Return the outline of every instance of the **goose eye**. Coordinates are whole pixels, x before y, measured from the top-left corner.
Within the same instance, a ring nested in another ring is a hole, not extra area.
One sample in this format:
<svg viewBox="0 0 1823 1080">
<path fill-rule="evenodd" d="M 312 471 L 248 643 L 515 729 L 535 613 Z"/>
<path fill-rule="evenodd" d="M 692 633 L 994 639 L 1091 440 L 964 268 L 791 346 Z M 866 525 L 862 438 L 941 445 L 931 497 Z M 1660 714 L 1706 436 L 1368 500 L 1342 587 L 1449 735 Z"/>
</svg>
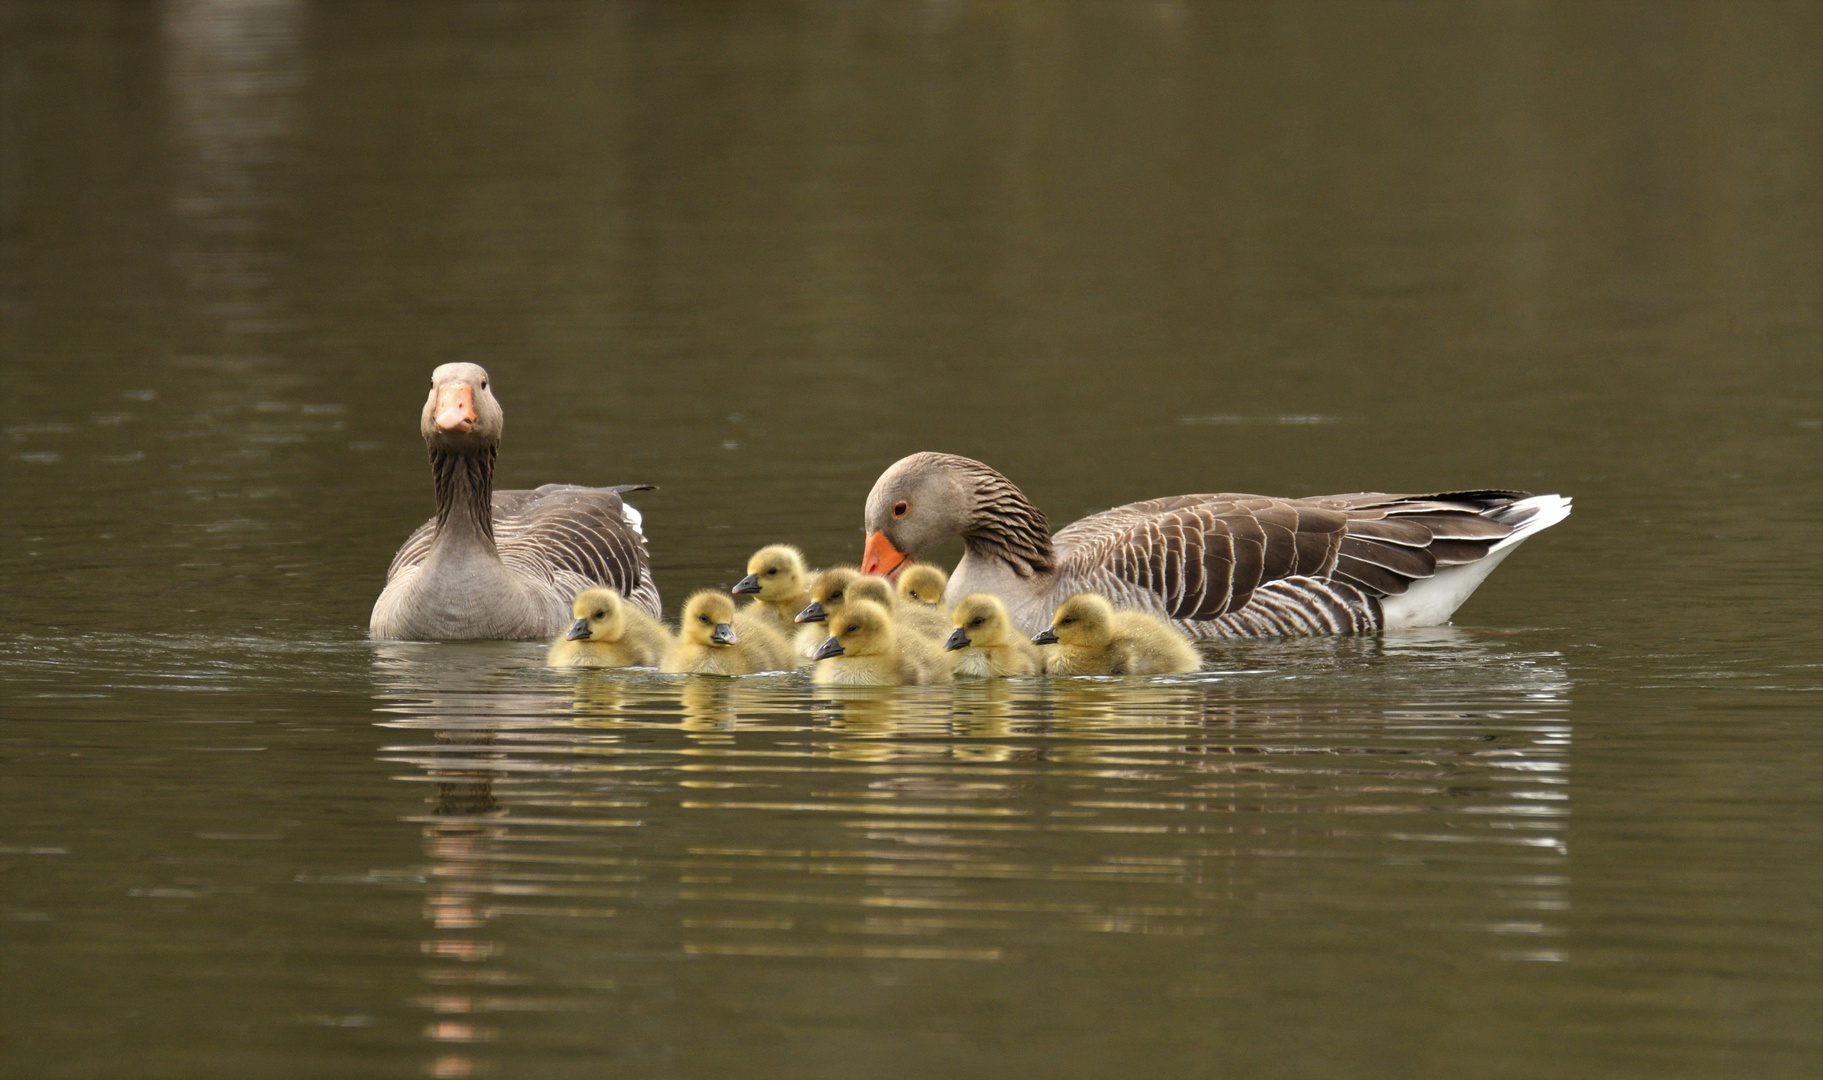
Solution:
<svg viewBox="0 0 1823 1080">
<path fill-rule="evenodd" d="M 908 502 L 901 501 L 894 504 L 892 508 L 892 515 L 896 518 L 901 518 L 908 512 Z"/>
<path fill-rule="evenodd" d="M 480 381 L 480 389 L 484 391 L 488 390 L 488 380 L 484 379 Z"/>
</svg>

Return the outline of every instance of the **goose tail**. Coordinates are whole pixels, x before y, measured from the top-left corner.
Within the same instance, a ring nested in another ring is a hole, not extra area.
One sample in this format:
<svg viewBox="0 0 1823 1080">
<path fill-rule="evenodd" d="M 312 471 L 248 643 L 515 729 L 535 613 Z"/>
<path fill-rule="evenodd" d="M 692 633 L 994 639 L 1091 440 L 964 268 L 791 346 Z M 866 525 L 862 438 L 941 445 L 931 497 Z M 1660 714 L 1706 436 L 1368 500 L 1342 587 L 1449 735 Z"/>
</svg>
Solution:
<svg viewBox="0 0 1823 1080">
<path fill-rule="evenodd" d="M 1569 497 L 1549 494 L 1527 497 L 1484 512 L 1484 516 L 1512 528 L 1513 532 L 1493 545 L 1486 556 L 1472 563 L 1440 568 L 1432 577 L 1414 581 L 1404 594 L 1382 598 L 1381 602 L 1385 629 L 1396 629 L 1432 626 L 1446 624 L 1458 608 L 1509 554 L 1527 538 L 1564 520 L 1571 514 L 1572 501 Z"/>
</svg>

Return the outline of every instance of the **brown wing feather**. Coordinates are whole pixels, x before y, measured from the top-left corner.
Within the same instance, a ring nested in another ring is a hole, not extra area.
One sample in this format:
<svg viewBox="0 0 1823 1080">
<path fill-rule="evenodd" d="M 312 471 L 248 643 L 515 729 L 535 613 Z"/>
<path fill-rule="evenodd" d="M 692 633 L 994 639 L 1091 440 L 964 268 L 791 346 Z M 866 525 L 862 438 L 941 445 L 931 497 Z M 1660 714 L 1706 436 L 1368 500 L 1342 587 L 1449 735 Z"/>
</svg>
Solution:
<svg viewBox="0 0 1823 1080">
<path fill-rule="evenodd" d="M 1439 565 L 1459 565 L 1479 559 L 1512 528 L 1484 515 L 1526 496 L 1524 492 L 1486 490 L 1422 495 L 1359 493 L 1303 499 L 1283 499 L 1234 494 L 1185 495 L 1130 504 L 1087 517 L 1061 530 L 1054 539 L 1060 562 L 1085 578 L 1102 571 L 1157 597 L 1166 615 L 1187 622 L 1210 621 L 1243 609 L 1262 586 L 1295 577 L 1342 581 L 1371 597 L 1403 594 L 1413 581 L 1431 577 Z"/>
</svg>

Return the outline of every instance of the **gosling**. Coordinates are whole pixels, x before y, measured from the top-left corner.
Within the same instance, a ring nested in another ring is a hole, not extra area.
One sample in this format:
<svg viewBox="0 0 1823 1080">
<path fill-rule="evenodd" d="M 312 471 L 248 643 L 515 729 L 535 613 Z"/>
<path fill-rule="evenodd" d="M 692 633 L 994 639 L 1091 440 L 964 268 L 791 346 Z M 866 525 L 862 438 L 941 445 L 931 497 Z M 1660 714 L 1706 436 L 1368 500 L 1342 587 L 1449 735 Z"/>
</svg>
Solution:
<svg viewBox="0 0 1823 1080">
<path fill-rule="evenodd" d="M 755 600 L 749 607 L 750 611 L 770 617 L 779 632 L 788 635 L 794 631 L 794 616 L 810 602 L 809 590 L 810 574 L 803 556 L 797 548 L 788 545 L 776 544 L 763 547 L 752 556 L 747 565 L 747 573 L 730 591 L 735 595 L 754 594 Z"/>
<path fill-rule="evenodd" d="M 903 569 L 898 578 L 897 593 L 902 602 L 919 604 L 941 610 L 944 593 L 948 580 L 947 574 L 939 567 L 928 563 L 913 563 Z"/>
<path fill-rule="evenodd" d="M 1045 672 L 1055 675 L 1142 675 L 1193 672 L 1200 668 L 1200 659 L 1186 637 L 1166 620 L 1148 613 L 1128 610 L 1116 611 L 1105 597 L 1090 592 L 1069 597 L 1055 612 L 1051 626 L 1032 639 L 1036 645 L 1056 644 L 1046 657 Z"/>
<path fill-rule="evenodd" d="M 763 671 L 791 670 L 795 666 L 788 642 L 771 626 L 769 617 L 736 610 L 731 596 L 717 590 L 702 590 L 689 597 L 681 616 L 678 639 L 659 667 L 664 673 L 742 675 Z"/>
<path fill-rule="evenodd" d="M 858 568 L 850 566 L 836 566 L 822 571 L 816 578 L 810 590 L 810 602 L 792 619 L 799 627 L 793 642 L 793 651 L 806 664 L 810 662 L 816 649 L 828 638 L 827 620 L 831 611 L 838 611 L 845 602 L 847 586 L 861 575 Z"/>
<path fill-rule="evenodd" d="M 1003 602 L 994 594 L 978 593 L 964 598 L 954 609 L 952 623 L 955 628 L 943 646 L 952 656 L 955 677 L 990 678 L 1039 675 L 1044 672 L 1044 658 L 1039 648 L 1013 629 L 1010 616 Z"/>
<path fill-rule="evenodd" d="M 831 636 L 817 648 L 812 680 L 819 685 L 844 686 L 884 686 L 948 682 L 948 668 L 932 644 L 913 638 L 902 638 L 895 630 L 893 619 L 885 608 L 870 600 L 851 600 L 830 620 Z"/>
<path fill-rule="evenodd" d="M 673 645 L 672 635 L 663 625 L 644 612 L 626 604 L 618 591 L 606 588 L 593 588 L 578 594 L 571 607 L 575 621 L 563 638 L 553 643 L 547 655 L 547 667 L 649 667 L 657 665 Z"/>
</svg>

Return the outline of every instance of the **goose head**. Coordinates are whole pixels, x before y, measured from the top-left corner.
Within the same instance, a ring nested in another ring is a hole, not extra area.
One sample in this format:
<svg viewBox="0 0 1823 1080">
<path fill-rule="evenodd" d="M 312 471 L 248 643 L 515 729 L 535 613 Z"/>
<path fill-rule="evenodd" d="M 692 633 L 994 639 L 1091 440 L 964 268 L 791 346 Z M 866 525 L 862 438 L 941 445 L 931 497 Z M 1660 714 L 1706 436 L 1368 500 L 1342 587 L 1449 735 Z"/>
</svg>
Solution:
<svg viewBox="0 0 1823 1080">
<path fill-rule="evenodd" d="M 925 452 L 907 456 L 888 468 L 877 480 L 867 499 L 864 516 L 866 540 L 862 571 L 894 578 L 908 562 L 924 558 L 945 542 L 962 535 L 971 523 L 974 499 L 963 474 L 953 463 L 966 460 L 949 455 Z"/>
<path fill-rule="evenodd" d="M 848 603 L 838 615 L 832 617 L 830 623 L 831 635 L 813 655 L 813 659 L 822 660 L 837 656 L 865 657 L 891 653 L 897 645 L 888 610 L 873 602 L 863 600 Z"/>
<path fill-rule="evenodd" d="M 488 372 L 477 364 L 451 363 L 439 366 L 432 372 L 430 393 L 421 415 L 421 432 L 428 446 L 435 450 L 472 453 L 484 447 L 498 444 L 503 430 L 503 410 L 492 392 Z"/>
<path fill-rule="evenodd" d="M 1010 616 L 1003 602 L 994 594 L 978 593 L 964 598 L 953 611 L 952 620 L 955 630 L 945 642 L 944 649 L 952 651 L 970 647 L 991 648 L 1007 645 L 1012 633 Z"/>
<path fill-rule="evenodd" d="M 796 623 L 824 622 L 831 611 L 840 609 L 846 599 L 846 588 L 861 575 L 854 567 L 840 566 L 827 569 L 819 575 L 811 590 L 811 603 L 794 617 Z"/>
<path fill-rule="evenodd" d="M 719 647 L 735 645 L 739 642 L 732 626 L 735 610 L 732 597 L 718 590 L 702 590 L 692 595 L 685 604 L 680 622 L 679 636 L 691 644 L 706 647 Z"/>
<path fill-rule="evenodd" d="M 901 600 L 928 606 L 937 606 L 941 601 L 948 579 L 946 573 L 940 568 L 930 563 L 916 563 L 905 567 L 898 577 L 898 595 Z"/>
<path fill-rule="evenodd" d="M 605 588 L 593 588 L 578 594 L 572 605 L 572 614 L 575 621 L 565 635 L 566 640 L 586 640 L 602 642 L 618 642 L 625 634 L 625 616 L 623 599 L 617 591 Z"/>
<path fill-rule="evenodd" d="M 1067 599 L 1055 611 L 1051 626 L 1033 638 L 1035 644 L 1060 644 L 1067 647 L 1105 649 L 1112 641 L 1114 617 L 1113 605 L 1104 597 L 1093 593 L 1081 593 Z"/>
<path fill-rule="evenodd" d="M 747 574 L 730 590 L 735 594 L 757 594 L 762 602 L 769 603 L 792 599 L 802 595 L 808 571 L 802 553 L 795 547 L 780 544 L 763 547 L 752 556 L 747 565 Z"/>
</svg>

